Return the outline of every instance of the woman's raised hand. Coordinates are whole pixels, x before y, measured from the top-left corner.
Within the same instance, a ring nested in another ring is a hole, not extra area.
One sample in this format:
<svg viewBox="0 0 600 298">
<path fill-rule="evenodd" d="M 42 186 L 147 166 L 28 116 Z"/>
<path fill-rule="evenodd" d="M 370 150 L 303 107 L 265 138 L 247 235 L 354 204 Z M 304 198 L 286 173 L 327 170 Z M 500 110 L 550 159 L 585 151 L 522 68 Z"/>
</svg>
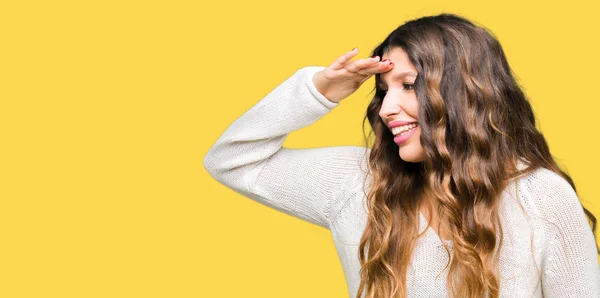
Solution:
<svg viewBox="0 0 600 298">
<path fill-rule="evenodd" d="M 351 51 L 346 53 L 340 57 L 328 67 L 316 73 L 313 77 L 313 82 L 318 91 L 331 101 L 337 103 L 346 98 L 359 89 L 359 87 L 375 73 L 381 73 L 389 71 L 394 67 L 393 63 L 389 60 L 385 61 L 380 61 L 380 57 L 368 58 L 350 61 L 358 52 L 357 47 Z"/>
</svg>

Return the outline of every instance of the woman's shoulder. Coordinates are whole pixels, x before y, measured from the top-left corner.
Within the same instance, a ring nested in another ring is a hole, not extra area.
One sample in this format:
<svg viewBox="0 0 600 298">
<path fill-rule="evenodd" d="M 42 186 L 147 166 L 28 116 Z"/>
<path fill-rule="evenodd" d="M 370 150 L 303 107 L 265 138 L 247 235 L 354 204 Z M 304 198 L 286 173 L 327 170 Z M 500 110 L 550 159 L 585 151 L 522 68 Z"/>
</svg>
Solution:
<svg viewBox="0 0 600 298">
<path fill-rule="evenodd" d="M 343 152 L 345 165 L 349 168 L 349 174 L 346 178 L 345 189 L 354 191 L 359 187 L 365 187 L 364 183 L 368 183 L 367 178 L 370 177 L 369 172 L 369 165 L 368 161 L 371 148 L 359 146 L 342 146 L 336 147 L 339 152 Z"/>
<path fill-rule="evenodd" d="M 507 190 L 531 213 L 550 221 L 560 216 L 561 213 L 577 211 L 581 208 L 578 196 L 573 188 L 567 180 L 559 174 L 545 167 L 537 167 L 524 175 L 514 179 Z"/>
<path fill-rule="evenodd" d="M 358 218 L 354 218 L 352 222 L 359 222 L 364 215 L 361 210 L 356 210 L 356 208 L 366 209 L 365 205 L 365 189 L 368 189 L 370 183 L 369 178 L 373 175 L 368 175 L 369 168 L 368 161 L 371 149 L 367 147 L 355 146 L 344 146 L 336 148 L 346 156 L 346 161 L 345 165 L 350 168 L 347 176 L 344 180 L 343 186 L 336 195 L 336 199 L 331 206 L 331 218 L 333 223 L 338 220 L 338 215 L 346 210 L 352 214 L 346 217 L 358 216 Z"/>
</svg>

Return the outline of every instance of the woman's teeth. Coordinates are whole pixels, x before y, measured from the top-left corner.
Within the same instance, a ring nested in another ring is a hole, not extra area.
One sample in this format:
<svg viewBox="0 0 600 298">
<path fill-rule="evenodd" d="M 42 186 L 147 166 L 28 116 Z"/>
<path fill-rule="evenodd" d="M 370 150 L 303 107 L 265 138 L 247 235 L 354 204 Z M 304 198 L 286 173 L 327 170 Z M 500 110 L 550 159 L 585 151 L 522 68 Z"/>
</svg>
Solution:
<svg viewBox="0 0 600 298">
<path fill-rule="evenodd" d="M 398 134 L 402 135 L 408 132 L 415 127 L 419 125 L 417 123 L 414 123 L 410 124 L 392 128 L 392 131 L 393 135 L 398 135 Z"/>
</svg>

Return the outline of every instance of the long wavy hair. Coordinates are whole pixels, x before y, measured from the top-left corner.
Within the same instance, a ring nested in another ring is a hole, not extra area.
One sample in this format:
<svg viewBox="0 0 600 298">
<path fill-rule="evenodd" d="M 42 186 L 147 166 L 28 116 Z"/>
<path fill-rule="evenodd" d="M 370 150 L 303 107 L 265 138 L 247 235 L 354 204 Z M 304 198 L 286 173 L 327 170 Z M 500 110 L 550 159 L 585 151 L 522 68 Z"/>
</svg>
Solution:
<svg viewBox="0 0 600 298">
<path fill-rule="evenodd" d="M 502 245 L 502 230 L 499 217 L 499 205 L 502 192 L 510 180 L 543 167 L 558 173 L 576 190 L 573 182 L 569 175 L 560 169 L 550 152 L 545 138 L 536 127 L 536 122 L 531 105 L 514 78 L 500 43 L 489 31 L 456 14 L 443 14 L 410 20 L 393 31 L 371 54 L 381 57 L 394 47 L 402 47 L 418 72 L 414 86 L 419 106 L 418 117 L 421 130 L 420 141 L 426 156 L 424 162 L 414 163 L 402 161 L 392 134 L 379 115 L 385 91 L 379 88 L 380 74 L 375 75 L 375 95 L 368 106 L 363 125 L 368 118 L 372 131 L 365 139 L 368 148 L 370 136 L 376 135 L 368 157 L 369 171 L 372 175 L 372 186 L 366 195 L 369 216 L 359 246 L 359 253 L 361 281 L 356 298 L 361 297 L 364 291 L 367 297 L 405 297 L 407 270 L 418 234 L 419 208 L 424 201 L 425 193 L 436 199 L 437 213 L 445 220 L 453 241 L 454 257 L 450 258 L 447 285 L 453 297 L 499 297 L 500 285 L 495 251 Z M 595 235 L 596 219 L 590 211 L 583 208 L 592 226 Z M 521 169 L 516 165 L 519 160 L 527 165 Z"/>
</svg>

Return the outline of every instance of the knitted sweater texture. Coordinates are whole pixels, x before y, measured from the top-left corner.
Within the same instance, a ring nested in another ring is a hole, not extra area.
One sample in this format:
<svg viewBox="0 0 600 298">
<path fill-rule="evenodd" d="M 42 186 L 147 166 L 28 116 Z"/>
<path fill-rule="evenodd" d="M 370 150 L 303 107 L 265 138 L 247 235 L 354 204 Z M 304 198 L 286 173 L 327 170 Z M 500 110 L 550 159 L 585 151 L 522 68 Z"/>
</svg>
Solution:
<svg viewBox="0 0 600 298">
<path fill-rule="evenodd" d="M 301 68 L 271 91 L 230 125 L 209 150 L 203 161 L 204 166 L 214 179 L 243 196 L 290 215 L 330 230 L 345 276 L 350 297 L 355 297 L 360 283 L 358 245 L 366 224 L 367 212 L 365 190 L 371 183 L 363 184 L 367 167 L 368 148 L 356 146 L 340 146 L 299 149 L 286 148 L 281 146 L 289 133 L 312 124 L 340 104 L 330 101 L 315 88 L 311 77 L 325 66 L 307 66 Z M 503 192 L 500 214 L 504 235 L 500 258 L 501 297 L 593 297 L 600 298 L 600 271 L 594 238 L 577 195 L 567 181 L 557 174 L 545 168 L 540 168 L 524 176 L 514 179 Z M 417 241 L 407 273 L 407 297 L 449 297 L 446 285 L 449 270 L 444 268 L 452 256 L 453 244 L 452 240 L 442 240 L 432 228 L 427 226 L 426 218 L 420 213 L 420 231 L 424 233 Z M 443 242 L 449 248 L 450 254 L 444 249 Z"/>
</svg>

